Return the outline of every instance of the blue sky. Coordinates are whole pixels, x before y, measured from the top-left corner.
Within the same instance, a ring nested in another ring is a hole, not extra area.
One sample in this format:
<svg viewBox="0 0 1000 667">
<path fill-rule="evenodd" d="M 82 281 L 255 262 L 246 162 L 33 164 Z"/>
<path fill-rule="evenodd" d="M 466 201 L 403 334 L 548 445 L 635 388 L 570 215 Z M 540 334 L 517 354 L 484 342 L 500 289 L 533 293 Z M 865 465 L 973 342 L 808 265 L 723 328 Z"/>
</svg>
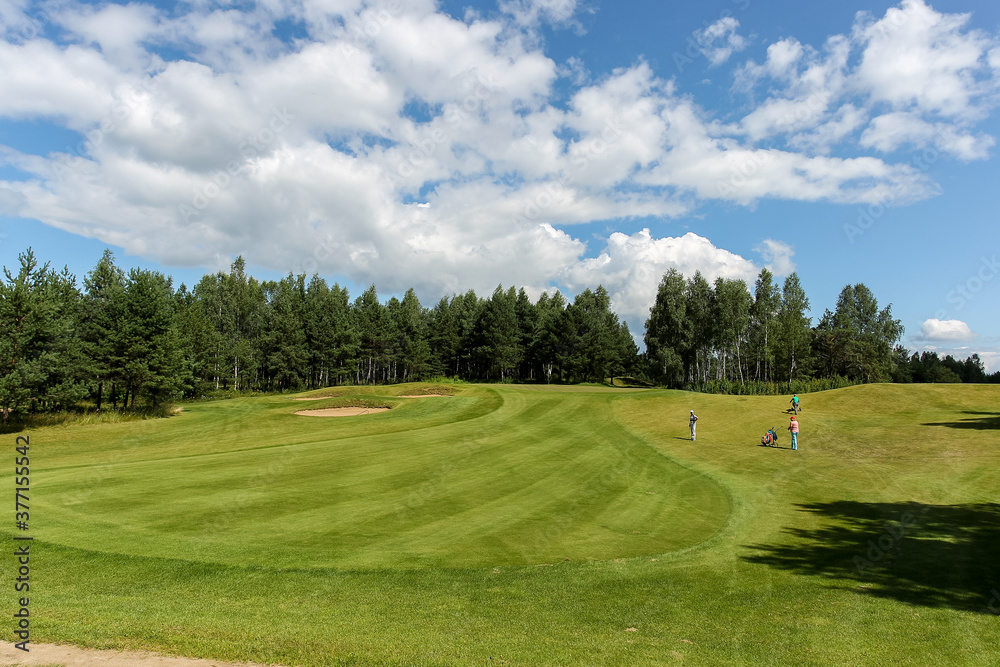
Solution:
<svg viewBox="0 0 1000 667">
<path fill-rule="evenodd" d="M 996 137 L 1000 136 L 1000 4 L 980 1 L 822 2 L 747 0 L 694 3 L 556 0 L 446 1 L 277 0 L 267 3 L 95 3 L 0 0 L 0 257 L 9 268 L 25 248 L 82 278 L 109 246 L 123 266 L 153 267 L 189 284 L 243 255 L 259 278 L 314 271 L 357 292 L 371 282 L 386 296 L 414 286 L 425 305 L 469 287 L 488 294 L 498 283 L 574 293 L 603 283 L 634 332 L 640 334 L 660 276 L 670 268 L 752 281 L 764 265 L 782 277 L 797 271 L 818 317 L 846 283 L 864 282 L 903 321 L 908 348 L 981 355 L 993 370 L 1000 368 L 1000 286 Z"/>
</svg>

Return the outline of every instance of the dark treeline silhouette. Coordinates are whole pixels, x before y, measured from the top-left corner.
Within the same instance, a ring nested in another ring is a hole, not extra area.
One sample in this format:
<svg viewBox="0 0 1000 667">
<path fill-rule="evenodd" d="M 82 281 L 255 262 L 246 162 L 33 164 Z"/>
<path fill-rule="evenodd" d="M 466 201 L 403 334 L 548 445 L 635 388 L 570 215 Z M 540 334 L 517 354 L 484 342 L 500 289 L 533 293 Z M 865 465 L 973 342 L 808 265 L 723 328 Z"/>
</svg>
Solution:
<svg viewBox="0 0 1000 667">
<path fill-rule="evenodd" d="M 893 379 L 897 382 L 937 383 L 995 383 L 1000 382 L 1000 371 L 987 375 L 983 362 L 977 353 L 964 360 L 959 360 L 950 355 L 940 358 L 936 352 L 913 353 L 911 357 L 906 350 L 900 350 L 897 369 Z"/>
<path fill-rule="evenodd" d="M 641 356 L 627 325 L 611 310 L 608 292 L 601 286 L 585 290 L 570 301 L 557 290 L 532 302 L 523 289 L 499 287 L 486 299 L 471 291 L 443 298 L 429 309 L 420 304 L 413 289 L 382 303 L 373 285 L 353 300 L 343 286 L 328 284 L 321 276 L 289 275 L 277 281 L 260 281 L 247 274 L 241 257 L 227 271 L 205 276 L 190 289 L 153 270 L 118 268 L 109 249 L 78 286 L 74 275 L 39 264 L 30 248 L 20 255 L 17 273 L 5 267 L 0 289 L 0 412 L 5 420 L 32 412 L 67 409 L 84 404 L 100 409 L 159 405 L 176 398 L 228 392 L 306 390 L 346 384 L 382 384 L 445 377 L 469 381 L 568 383 L 633 377 L 668 386 L 727 393 L 766 393 L 820 389 L 871 381 L 997 381 L 1000 373 L 987 377 L 978 356 L 962 362 L 926 354 L 912 356 L 897 344 L 903 328 L 863 284 L 844 287 L 834 312 L 826 311 L 815 328 L 804 313 L 810 305 L 795 273 L 778 288 L 768 270 L 761 270 L 752 295 L 743 281 L 722 278 L 710 284 L 698 272 L 688 280 L 672 269 L 663 278 L 644 330 L 647 352 Z"/>
</svg>

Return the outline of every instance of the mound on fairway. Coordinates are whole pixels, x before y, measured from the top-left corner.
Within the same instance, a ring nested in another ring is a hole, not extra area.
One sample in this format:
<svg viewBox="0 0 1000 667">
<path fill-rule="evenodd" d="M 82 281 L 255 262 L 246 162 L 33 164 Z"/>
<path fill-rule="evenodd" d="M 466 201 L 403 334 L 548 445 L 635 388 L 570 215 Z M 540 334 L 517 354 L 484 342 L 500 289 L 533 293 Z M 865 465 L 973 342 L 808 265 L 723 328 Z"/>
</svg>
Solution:
<svg viewBox="0 0 1000 667">
<path fill-rule="evenodd" d="M 87 463 L 47 471 L 46 511 L 53 541 L 78 548 L 103 550 L 113 543 L 123 553 L 244 565 L 357 568 L 460 567 L 603 559 L 661 553 L 695 545 L 714 534 L 729 516 L 726 492 L 709 479 L 675 464 L 618 425 L 611 405 L 626 394 L 602 389 L 551 392 L 514 388 L 468 388 L 448 401 L 413 401 L 380 416 L 376 432 L 354 425 L 316 425 L 274 408 L 285 398 L 197 405 L 183 419 L 154 424 L 136 445 L 118 445 L 129 462 L 108 462 L 103 453 Z M 125 430 L 104 436 L 111 442 L 124 438 Z M 307 410 L 295 415 L 333 414 L 326 410 Z M 97 474 L 104 480 L 100 485 L 88 483 Z"/>
<path fill-rule="evenodd" d="M 347 407 L 325 408 L 296 411 L 294 414 L 298 415 L 320 417 L 339 417 L 358 416 L 386 412 L 391 408 L 371 408 L 355 406 Z"/>
</svg>

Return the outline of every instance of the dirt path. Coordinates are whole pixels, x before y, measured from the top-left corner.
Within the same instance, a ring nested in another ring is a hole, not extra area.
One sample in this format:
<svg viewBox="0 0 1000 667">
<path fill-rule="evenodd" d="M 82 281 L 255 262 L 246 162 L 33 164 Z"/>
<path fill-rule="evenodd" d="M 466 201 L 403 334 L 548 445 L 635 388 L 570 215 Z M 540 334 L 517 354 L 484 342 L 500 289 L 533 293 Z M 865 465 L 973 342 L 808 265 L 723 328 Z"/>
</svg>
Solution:
<svg viewBox="0 0 1000 667">
<path fill-rule="evenodd" d="M 29 644 L 30 651 L 26 653 L 16 648 L 13 644 L 5 642 L 0 645 L 0 665 L 36 666 L 84 667 L 95 665 L 106 667 L 267 667 L 258 663 L 233 663 L 211 660 L 159 656 L 153 653 L 143 652 L 88 649 L 67 645 Z"/>
</svg>

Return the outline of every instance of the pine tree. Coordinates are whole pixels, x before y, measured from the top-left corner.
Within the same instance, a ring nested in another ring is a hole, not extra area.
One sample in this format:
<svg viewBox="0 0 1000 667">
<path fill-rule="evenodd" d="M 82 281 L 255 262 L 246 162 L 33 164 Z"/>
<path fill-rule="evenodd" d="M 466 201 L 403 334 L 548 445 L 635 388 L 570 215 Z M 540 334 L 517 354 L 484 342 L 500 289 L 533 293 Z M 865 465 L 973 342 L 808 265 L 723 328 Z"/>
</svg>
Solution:
<svg viewBox="0 0 1000 667">
<path fill-rule="evenodd" d="M 266 282 L 262 286 L 268 306 L 265 328 L 262 333 L 262 348 L 266 356 L 267 387 L 283 391 L 300 388 L 305 384 L 309 371 L 309 351 L 306 329 L 306 291 L 303 274 L 296 276 L 290 274 L 278 282 Z"/>
<path fill-rule="evenodd" d="M 499 284 L 492 296 L 486 303 L 481 313 L 478 327 L 481 343 L 478 349 L 478 355 L 482 360 L 484 367 L 502 382 L 508 379 L 511 372 L 521 362 L 520 334 L 515 306 L 517 297 L 513 287 L 505 291 Z"/>
<path fill-rule="evenodd" d="M 67 408 L 87 395 L 83 376 L 88 370 L 76 327 L 80 297 L 73 276 L 66 270 L 57 274 L 47 265 L 39 266 L 32 250 L 28 248 L 26 252 L 19 255 L 20 268 L 16 276 L 4 267 L 5 282 L 0 283 L 0 410 L 5 424 L 9 418 L 42 408 Z"/>
<path fill-rule="evenodd" d="M 93 377 L 97 387 L 96 396 L 96 410 L 101 411 L 105 387 L 118 379 L 117 369 L 112 365 L 112 355 L 118 330 L 116 318 L 121 311 L 125 278 L 124 272 L 115 265 L 113 252 L 106 248 L 101 258 L 84 280 L 86 291 L 82 299 L 80 330 L 85 352 L 90 361 Z"/>
<path fill-rule="evenodd" d="M 380 303 L 375 286 L 371 285 L 362 295 L 357 298 L 352 309 L 352 318 L 359 337 L 359 354 L 357 376 L 359 383 L 376 384 L 383 374 L 383 368 L 386 362 L 391 343 L 389 318 L 385 307 Z"/>
<path fill-rule="evenodd" d="M 429 370 L 431 365 L 431 352 L 428 340 L 428 315 L 420 303 L 413 288 L 408 288 L 395 314 L 395 329 L 399 338 L 400 360 L 402 367 L 402 381 L 411 381 L 422 378 Z"/>
<path fill-rule="evenodd" d="M 173 293 L 170 279 L 160 273 L 147 270 L 131 269 L 128 275 L 116 320 L 119 324 L 118 334 L 115 338 L 112 362 L 124 386 L 129 407 L 135 408 L 139 395 L 145 395 L 154 406 L 180 392 L 183 386 L 183 366 L 180 337 L 176 326 Z"/>
<path fill-rule="evenodd" d="M 538 313 L 535 304 L 532 304 L 523 286 L 518 292 L 515 309 L 519 334 L 519 347 L 522 352 L 522 359 L 520 368 L 518 372 L 518 378 L 523 380 L 534 381 L 537 362 L 533 354 L 532 342 L 538 317 Z"/>
</svg>

